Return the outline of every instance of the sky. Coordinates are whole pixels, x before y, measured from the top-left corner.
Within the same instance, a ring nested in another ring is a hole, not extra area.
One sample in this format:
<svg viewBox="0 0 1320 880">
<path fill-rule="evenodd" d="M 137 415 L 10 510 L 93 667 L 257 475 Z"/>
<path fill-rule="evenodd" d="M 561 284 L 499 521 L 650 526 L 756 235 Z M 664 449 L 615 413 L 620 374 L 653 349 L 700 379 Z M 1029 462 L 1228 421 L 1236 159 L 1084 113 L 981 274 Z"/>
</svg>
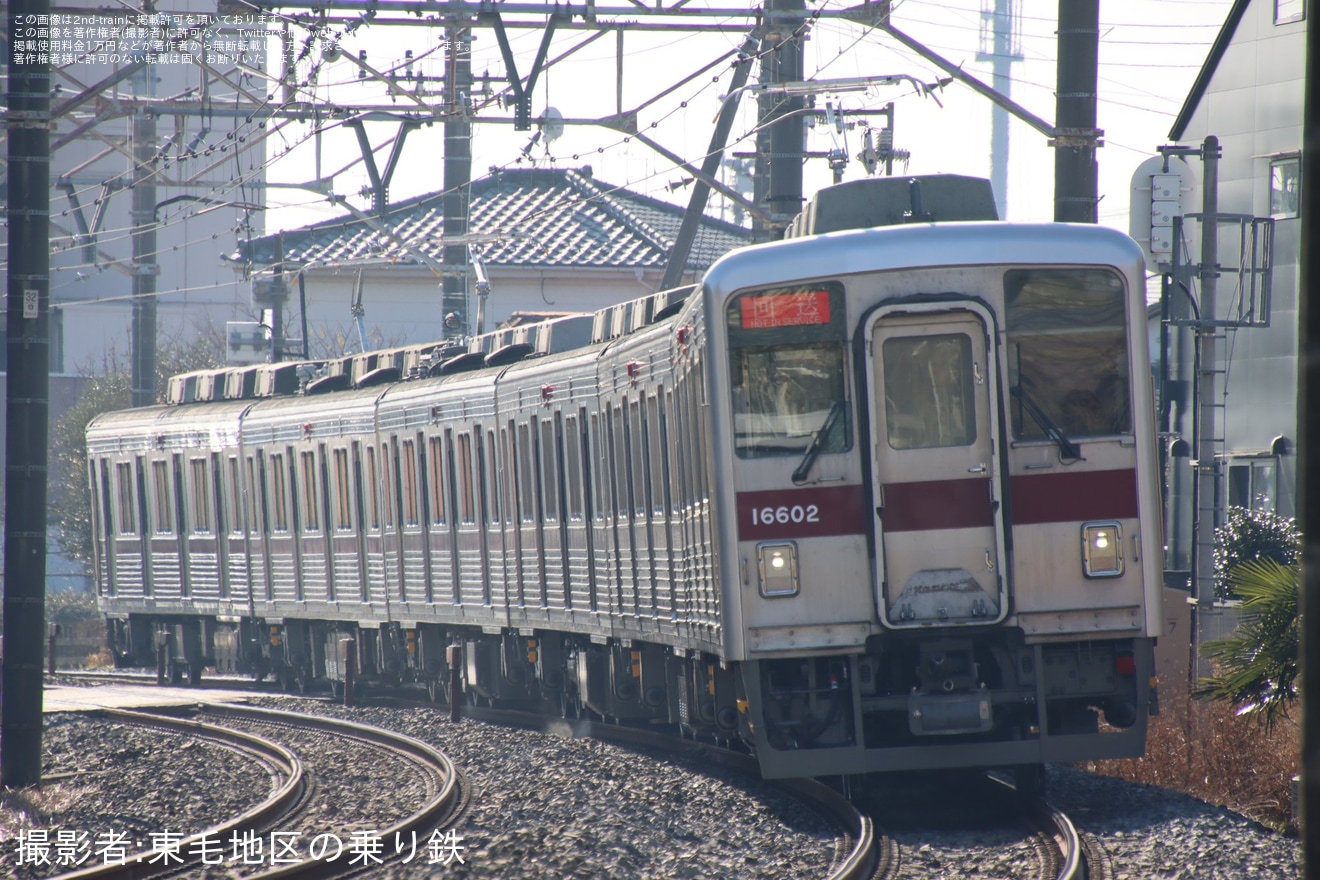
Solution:
<svg viewBox="0 0 1320 880">
<path fill-rule="evenodd" d="M 1099 160 L 1099 222 L 1126 231 L 1132 170 L 1162 144 L 1231 5 L 1231 0 L 1101 0 L 1098 126 L 1106 132 Z M 990 177 L 991 103 L 956 81 L 925 98 L 908 84 L 817 96 L 817 104 L 874 110 L 895 101 L 894 145 L 912 154 L 906 166 L 896 163 L 895 174 L 956 173 Z M 596 179 L 680 204 L 687 202 L 686 172 L 645 145 L 601 126 L 566 126 L 559 138 L 531 143 L 533 132 L 514 132 L 509 124 L 474 125 L 472 177 L 482 177 L 492 168 L 592 166 Z M 944 74 L 882 32 L 840 20 L 821 19 L 812 29 L 805 51 L 805 78 L 817 80 L 902 74 L 930 83 Z M 623 108 L 637 107 L 742 42 L 741 34 L 628 33 L 624 36 Z M 531 100 L 534 117 L 553 107 L 567 118 L 600 118 L 616 111 L 616 40 L 612 33 L 542 73 Z M 893 24 L 985 83 L 992 78 L 991 62 L 979 59 L 983 3 L 993 8 L 994 0 L 894 0 Z M 652 137 L 696 165 L 705 151 L 731 75 L 721 64 L 640 111 L 639 124 Z M 1021 60 L 1011 64 L 1011 98 L 1048 122 L 1055 117 L 1056 38 L 1054 34 L 1059 0 L 1018 0 Z M 1052 219 L 1053 155 L 1045 137 L 1020 120 L 1011 121 L 1007 220 L 1032 221 Z M 414 72 L 437 76 L 443 72 L 442 32 L 437 28 L 367 24 L 340 38 L 341 47 L 379 70 L 405 67 L 405 51 L 412 50 Z M 441 190 L 442 128 L 438 124 L 409 135 L 389 192 L 392 201 Z M 334 177 L 334 191 L 364 208 L 370 203 L 361 194 L 368 181 L 354 133 L 339 126 L 320 134 L 320 174 L 347 169 Z M 382 83 L 358 80 L 358 67 L 343 59 L 320 63 L 316 87 L 301 97 L 340 102 L 391 103 Z M 302 184 L 316 175 L 317 158 L 310 127 L 291 128 L 270 148 L 269 182 Z M 268 194 L 267 232 L 345 215 L 319 194 L 278 186 Z M 819 125 L 808 134 L 808 150 L 843 148 L 853 157 L 862 149 L 864 132 Z M 477 29 L 472 72 L 499 80 L 506 72 L 492 29 Z M 539 29 L 509 29 L 516 63 L 525 77 L 542 36 Z M 729 153 L 751 152 L 755 99 L 747 96 L 734 126 Z M 811 159 L 804 172 L 806 196 L 831 182 L 825 159 Z M 395 125 L 375 122 L 367 130 L 383 166 Z M 560 30 L 551 44 L 551 58 L 584 40 L 588 32 Z M 845 181 L 867 176 L 855 158 L 845 167 Z M 480 115 L 509 117 L 512 111 L 492 106 Z M 737 2 L 718 2 L 719 8 L 742 8 Z M 822 8 L 841 8 L 832 0 Z"/>
</svg>

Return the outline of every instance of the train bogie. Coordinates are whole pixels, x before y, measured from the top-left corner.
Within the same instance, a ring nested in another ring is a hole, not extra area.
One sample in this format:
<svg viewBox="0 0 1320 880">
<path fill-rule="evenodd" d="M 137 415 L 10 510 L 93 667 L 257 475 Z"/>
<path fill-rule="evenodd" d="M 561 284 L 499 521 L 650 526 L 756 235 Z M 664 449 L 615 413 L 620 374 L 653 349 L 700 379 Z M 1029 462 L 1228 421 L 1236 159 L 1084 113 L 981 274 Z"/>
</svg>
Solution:
<svg viewBox="0 0 1320 880">
<path fill-rule="evenodd" d="M 699 290 L 658 295 L 596 314 L 592 341 L 558 346 L 554 328 L 477 341 L 421 378 L 331 393 L 159 408 L 107 415 L 88 428 L 101 602 L 131 641 L 185 619 L 199 621 L 196 656 L 225 666 L 302 680 L 345 678 L 344 649 L 362 676 L 425 684 L 433 696 L 449 698 L 449 652 L 462 647 L 461 687 L 477 700 L 679 725 L 697 734 L 746 741 L 769 776 L 844 774 L 925 767 L 1006 766 L 1139 754 L 1152 701 L 1152 647 L 1160 625 L 1159 519 L 1140 251 L 1122 235 L 1096 228 L 980 222 L 846 232 L 743 249 L 713 266 Z"/>
</svg>

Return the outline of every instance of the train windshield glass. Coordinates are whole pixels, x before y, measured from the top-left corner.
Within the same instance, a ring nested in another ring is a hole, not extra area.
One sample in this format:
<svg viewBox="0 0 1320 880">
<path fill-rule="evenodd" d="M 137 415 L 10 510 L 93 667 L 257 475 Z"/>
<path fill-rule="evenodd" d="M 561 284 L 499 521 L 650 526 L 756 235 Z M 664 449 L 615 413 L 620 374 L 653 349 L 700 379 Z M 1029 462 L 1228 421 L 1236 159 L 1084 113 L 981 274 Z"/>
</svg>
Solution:
<svg viewBox="0 0 1320 880">
<path fill-rule="evenodd" d="M 1061 270 L 1013 270 L 1006 273 L 1006 322 L 1010 392 L 1010 412 L 1014 436 L 1020 440 L 1054 440 L 1124 434 L 1132 432 L 1124 283 L 1116 273 L 1102 269 L 1069 269 Z"/>
<path fill-rule="evenodd" d="M 733 420 L 736 452 L 742 458 L 802 455 L 818 432 L 824 431 L 815 451 L 821 454 L 842 452 L 851 447 L 851 430 L 844 363 L 844 305 L 841 285 L 830 284 L 752 292 L 733 298 L 728 309 Z M 844 417 L 830 418 L 839 409 Z"/>
</svg>

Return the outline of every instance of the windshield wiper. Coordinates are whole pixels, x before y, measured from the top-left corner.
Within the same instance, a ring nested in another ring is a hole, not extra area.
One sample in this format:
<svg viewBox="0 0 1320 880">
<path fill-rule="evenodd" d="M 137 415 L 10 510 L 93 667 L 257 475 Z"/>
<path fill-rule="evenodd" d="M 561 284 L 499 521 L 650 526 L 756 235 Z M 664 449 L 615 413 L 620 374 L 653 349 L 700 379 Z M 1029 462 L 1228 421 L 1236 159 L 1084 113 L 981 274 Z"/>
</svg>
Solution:
<svg viewBox="0 0 1320 880">
<path fill-rule="evenodd" d="M 821 426 L 814 434 L 799 465 L 792 475 L 793 484 L 800 484 L 805 481 L 806 477 L 819 454 L 825 439 L 845 410 L 845 401 L 837 400 L 832 403 L 830 410 Z"/>
<path fill-rule="evenodd" d="M 1063 431 L 1041 408 L 1021 382 L 1010 387 L 1010 393 L 1017 398 L 1022 406 L 1044 432 L 1059 448 L 1061 459 L 1082 460 L 1080 448 L 1069 439 Z"/>
</svg>

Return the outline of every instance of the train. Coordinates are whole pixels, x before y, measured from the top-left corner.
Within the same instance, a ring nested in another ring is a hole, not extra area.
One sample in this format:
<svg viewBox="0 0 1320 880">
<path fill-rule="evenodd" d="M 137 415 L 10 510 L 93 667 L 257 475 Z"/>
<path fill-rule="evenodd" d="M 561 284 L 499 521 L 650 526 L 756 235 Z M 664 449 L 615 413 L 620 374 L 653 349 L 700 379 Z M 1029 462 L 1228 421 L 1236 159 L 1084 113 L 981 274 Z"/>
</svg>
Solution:
<svg viewBox="0 0 1320 880">
<path fill-rule="evenodd" d="M 550 714 L 677 726 L 690 735 L 745 743 L 767 778 L 848 776 L 903 770 L 1006 767 L 1037 783 L 1044 763 L 1140 756 L 1157 702 L 1153 647 L 1161 629 L 1162 544 L 1143 257 L 1125 234 L 1095 226 L 997 221 L 983 182 L 936 178 L 824 190 L 787 238 L 727 253 L 693 286 L 472 338 L 317 362 L 269 364 L 175 376 L 165 404 L 99 415 L 86 429 L 98 599 L 115 657 L 127 665 L 164 664 L 173 680 L 198 680 L 204 667 L 278 678 L 292 688 L 341 686 L 350 663 L 360 676 L 424 688 L 436 700 L 537 708 Z"/>
</svg>

